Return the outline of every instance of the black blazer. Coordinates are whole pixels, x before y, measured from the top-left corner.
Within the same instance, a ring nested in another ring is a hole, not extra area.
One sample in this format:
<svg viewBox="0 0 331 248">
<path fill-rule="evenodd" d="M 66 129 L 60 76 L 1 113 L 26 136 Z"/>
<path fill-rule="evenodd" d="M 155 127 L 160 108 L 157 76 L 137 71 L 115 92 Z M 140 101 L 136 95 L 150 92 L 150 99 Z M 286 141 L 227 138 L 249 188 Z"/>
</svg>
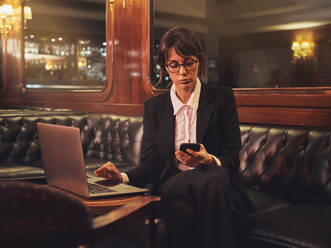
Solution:
<svg viewBox="0 0 331 248">
<path fill-rule="evenodd" d="M 143 186 L 151 182 L 161 184 L 171 175 L 171 171 L 175 168 L 174 143 L 175 118 L 173 114 L 173 109 L 170 96 L 170 91 L 156 96 L 146 101 L 144 105 L 143 135 L 140 165 L 127 173 L 131 185 L 139 186 Z M 202 84 L 198 110 L 197 115 L 197 142 L 202 143 L 208 152 L 218 157 L 231 176 L 236 172 L 239 166 L 239 159 L 238 154 L 241 147 L 241 139 L 235 100 L 232 89 L 223 87 L 213 86 Z"/>
<path fill-rule="evenodd" d="M 238 170 L 239 166 L 239 152 L 241 148 L 241 136 L 238 121 L 236 105 L 234 95 L 232 89 L 223 87 L 202 84 L 197 115 L 197 142 L 202 143 L 210 154 L 216 155 L 228 172 L 230 181 L 229 204 L 232 216 L 238 216 L 240 218 L 250 212 L 254 212 L 254 207 L 247 195 L 246 190 L 246 186 Z M 174 151 L 175 118 L 173 114 L 173 109 L 170 96 L 170 91 L 156 96 L 146 101 L 144 105 L 143 134 L 141 153 L 140 165 L 127 173 L 130 185 L 139 186 L 144 186 L 153 182 L 153 193 L 157 195 L 159 187 L 170 177 L 177 172 Z"/>
</svg>

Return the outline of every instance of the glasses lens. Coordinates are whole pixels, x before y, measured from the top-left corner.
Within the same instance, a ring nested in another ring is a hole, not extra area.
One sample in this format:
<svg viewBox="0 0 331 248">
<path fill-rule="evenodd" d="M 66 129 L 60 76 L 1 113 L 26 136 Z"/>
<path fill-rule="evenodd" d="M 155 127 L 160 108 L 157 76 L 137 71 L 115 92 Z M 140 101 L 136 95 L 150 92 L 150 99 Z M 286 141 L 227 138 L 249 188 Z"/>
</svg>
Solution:
<svg viewBox="0 0 331 248">
<path fill-rule="evenodd" d="M 177 72 L 179 69 L 180 65 L 178 63 L 174 62 L 173 62 L 169 64 L 168 63 L 167 67 L 169 71 L 173 72 Z"/>
<path fill-rule="evenodd" d="M 196 65 L 196 61 L 192 59 L 188 59 L 190 60 L 185 61 L 184 66 L 187 70 L 192 70 L 194 69 Z"/>
<path fill-rule="evenodd" d="M 170 72 L 175 72 L 179 71 L 180 67 L 180 66 L 184 66 L 185 70 L 190 71 L 195 69 L 197 63 L 198 62 L 193 59 L 188 59 L 182 64 L 177 63 L 179 62 L 172 62 L 166 65 L 166 66 Z"/>
</svg>

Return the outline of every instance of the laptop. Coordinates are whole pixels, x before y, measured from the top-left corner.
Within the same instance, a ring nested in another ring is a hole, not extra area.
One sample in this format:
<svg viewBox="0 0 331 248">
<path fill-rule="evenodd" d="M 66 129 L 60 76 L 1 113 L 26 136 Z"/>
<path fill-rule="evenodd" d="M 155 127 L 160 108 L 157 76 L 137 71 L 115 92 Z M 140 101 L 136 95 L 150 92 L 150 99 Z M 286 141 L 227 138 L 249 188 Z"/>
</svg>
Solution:
<svg viewBox="0 0 331 248">
<path fill-rule="evenodd" d="M 46 182 L 50 185 L 55 186 L 64 190 L 77 194 L 86 198 L 92 198 L 119 196 L 130 195 L 146 194 L 148 190 L 120 183 L 121 184 L 112 185 L 109 181 L 99 177 L 93 176 L 87 176 L 85 165 L 79 128 L 45 123 L 37 122 L 37 126 L 40 146 L 45 173 Z"/>
</svg>

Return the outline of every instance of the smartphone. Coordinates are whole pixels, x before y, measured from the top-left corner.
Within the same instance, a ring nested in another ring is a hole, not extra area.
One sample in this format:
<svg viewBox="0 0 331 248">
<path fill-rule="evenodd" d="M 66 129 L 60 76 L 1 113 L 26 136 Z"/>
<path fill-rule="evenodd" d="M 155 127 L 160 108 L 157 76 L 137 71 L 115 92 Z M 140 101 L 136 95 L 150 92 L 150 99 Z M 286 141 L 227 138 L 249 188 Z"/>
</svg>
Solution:
<svg viewBox="0 0 331 248">
<path fill-rule="evenodd" d="M 181 144 L 180 145 L 179 150 L 180 150 L 187 153 L 187 154 L 192 155 L 190 154 L 186 151 L 187 148 L 191 149 L 195 151 L 199 151 L 200 149 L 200 144 L 198 143 L 183 143 Z"/>
</svg>

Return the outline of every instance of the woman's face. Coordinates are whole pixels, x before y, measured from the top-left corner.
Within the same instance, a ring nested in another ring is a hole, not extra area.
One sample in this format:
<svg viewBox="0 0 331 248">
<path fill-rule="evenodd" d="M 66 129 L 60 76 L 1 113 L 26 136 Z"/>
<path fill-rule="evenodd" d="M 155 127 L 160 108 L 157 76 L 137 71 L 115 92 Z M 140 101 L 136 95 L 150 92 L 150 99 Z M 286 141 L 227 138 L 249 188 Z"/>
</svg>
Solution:
<svg viewBox="0 0 331 248">
<path fill-rule="evenodd" d="M 184 58 L 177 54 L 174 48 L 170 47 L 168 54 L 168 58 L 165 67 L 168 72 L 170 77 L 172 81 L 175 85 L 177 90 L 183 90 L 192 92 L 196 85 L 198 73 L 199 63 L 197 58 L 193 56 Z"/>
</svg>

